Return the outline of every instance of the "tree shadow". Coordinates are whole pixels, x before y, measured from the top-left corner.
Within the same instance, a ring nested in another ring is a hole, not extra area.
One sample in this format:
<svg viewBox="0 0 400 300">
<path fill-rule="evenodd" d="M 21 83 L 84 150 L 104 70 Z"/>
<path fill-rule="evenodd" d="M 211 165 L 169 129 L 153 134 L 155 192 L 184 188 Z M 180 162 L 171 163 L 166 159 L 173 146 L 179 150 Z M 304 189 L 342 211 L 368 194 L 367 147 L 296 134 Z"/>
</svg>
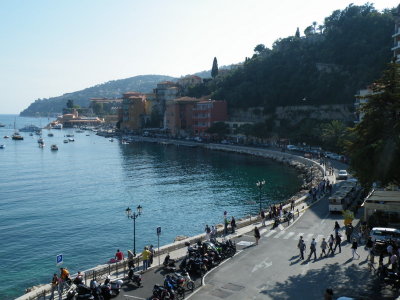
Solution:
<svg viewBox="0 0 400 300">
<path fill-rule="evenodd" d="M 269 285 L 268 288 L 260 291 L 260 294 L 267 295 L 273 299 L 322 299 L 326 288 L 332 288 L 334 292 L 334 299 L 343 296 L 359 299 L 371 300 L 376 299 L 393 299 L 399 296 L 399 290 L 389 285 L 385 285 L 377 276 L 369 272 L 367 268 L 361 268 L 358 264 L 344 265 L 336 263 L 327 265 L 320 269 L 309 269 L 306 274 L 302 275 L 301 274 L 288 277 L 286 281 L 277 283 L 273 285 Z"/>
</svg>

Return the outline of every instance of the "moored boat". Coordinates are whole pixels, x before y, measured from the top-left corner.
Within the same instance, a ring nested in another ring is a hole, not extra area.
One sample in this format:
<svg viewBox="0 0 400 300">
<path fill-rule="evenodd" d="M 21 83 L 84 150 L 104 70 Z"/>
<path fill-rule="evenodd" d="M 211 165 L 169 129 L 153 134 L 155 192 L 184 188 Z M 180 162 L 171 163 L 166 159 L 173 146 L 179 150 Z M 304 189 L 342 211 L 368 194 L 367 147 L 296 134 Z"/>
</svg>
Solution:
<svg viewBox="0 0 400 300">
<path fill-rule="evenodd" d="M 12 135 L 12 139 L 15 140 L 23 140 L 24 139 L 23 136 L 22 136 L 17 132 L 16 132 Z"/>
<path fill-rule="evenodd" d="M 62 142 L 67 143 L 69 142 L 68 139 L 66 139 Z"/>
<path fill-rule="evenodd" d="M 3 145 L 2 143 L 0 146 L 0 149 L 4 149 L 5 147 L 4 143 Z"/>
<path fill-rule="evenodd" d="M 51 145 L 51 150 L 53 151 L 57 151 L 58 150 L 58 146 L 56 144 L 52 144 L 54 145 Z"/>
</svg>

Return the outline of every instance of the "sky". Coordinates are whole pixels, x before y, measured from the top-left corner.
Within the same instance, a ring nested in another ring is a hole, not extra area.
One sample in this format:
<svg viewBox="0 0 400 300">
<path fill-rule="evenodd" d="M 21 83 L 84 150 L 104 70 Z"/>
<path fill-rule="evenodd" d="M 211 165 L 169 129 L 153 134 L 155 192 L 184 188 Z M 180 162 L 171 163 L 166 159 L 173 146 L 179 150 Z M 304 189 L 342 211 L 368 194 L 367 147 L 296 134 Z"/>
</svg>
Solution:
<svg viewBox="0 0 400 300">
<path fill-rule="evenodd" d="M 219 66 L 242 62 L 247 57 L 251 57 L 255 46 L 262 43 L 270 48 L 275 40 L 293 35 L 299 26 L 301 34 L 314 20 L 319 24 L 336 9 L 342 10 L 350 4 L 361 5 L 368 1 L 281 0 L 277 1 L 262 0 L 83 0 L 56 1 L 52 0 L 0 0 L 0 114 L 15 114 L 20 112 L 36 99 L 57 96 L 113 80 L 148 74 L 180 76 L 211 69 L 213 58 L 217 57 Z M 369 1 L 379 10 L 396 7 L 400 1 L 388 0 Z"/>
</svg>

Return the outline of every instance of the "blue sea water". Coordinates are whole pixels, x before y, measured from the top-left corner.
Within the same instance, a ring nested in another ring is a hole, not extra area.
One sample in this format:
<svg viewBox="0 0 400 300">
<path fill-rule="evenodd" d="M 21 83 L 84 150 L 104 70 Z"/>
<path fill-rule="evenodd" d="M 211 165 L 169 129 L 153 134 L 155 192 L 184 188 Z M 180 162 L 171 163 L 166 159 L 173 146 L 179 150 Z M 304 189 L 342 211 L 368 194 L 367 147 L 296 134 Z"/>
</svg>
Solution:
<svg viewBox="0 0 400 300">
<path fill-rule="evenodd" d="M 57 272 L 56 255 L 63 254 L 64 264 L 72 273 L 102 264 L 113 257 L 117 248 L 125 251 L 133 248 L 133 223 L 125 215 L 125 209 L 129 206 L 133 208 L 140 204 L 143 208 L 143 213 L 136 221 L 136 248 L 138 252 L 146 245 L 157 243 L 156 226 L 162 226 L 160 245 L 171 243 L 177 235 L 195 235 L 203 232 L 205 224 L 221 224 L 224 210 L 237 218 L 258 212 L 258 190 L 254 182 L 264 178 L 267 183 L 263 191 L 263 203 L 267 204 L 282 201 L 297 192 L 302 182 L 295 170 L 269 160 L 236 154 L 209 151 L 202 149 L 139 143 L 126 145 L 97 136 L 91 132 L 77 133 L 72 130 L 52 130 L 54 137 L 47 137 L 48 130 L 42 130 L 46 146 L 42 149 L 38 147 L 38 136 L 22 133 L 24 141 L 13 141 L 2 136 L 12 135 L 15 120 L 17 129 L 30 124 L 45 126 L 50 120 L 46 118 L 24 118 L 11 115 L 0 115 L 0 122 L 8 125 L 0 129 L 0 143 L 6 146 L 0 153 L 0 299 L 12 299 L 22 294 L 26 288 L 38 284 L 50 282 L 52 273 Z M 75 135 L 75 142 L 62 143 L 68 133 Z M 50 151 L 50 144 L 57 144 L 60 151 Z"/>
</svg>

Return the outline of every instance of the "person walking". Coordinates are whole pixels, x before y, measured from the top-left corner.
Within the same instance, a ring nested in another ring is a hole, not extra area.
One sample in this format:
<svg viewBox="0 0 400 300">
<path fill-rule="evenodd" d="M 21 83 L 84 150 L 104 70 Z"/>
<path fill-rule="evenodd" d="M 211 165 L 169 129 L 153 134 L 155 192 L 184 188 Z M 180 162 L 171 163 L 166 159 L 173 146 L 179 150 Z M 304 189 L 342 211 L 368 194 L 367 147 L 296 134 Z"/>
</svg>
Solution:
<svg viewBox="0 0 400 300">
<path fill-rule="evenodd" d="M 224 221 L 224 234 L 227 235 L 228 233 L 228 226 L 229 222 L 227 218 L 225 216 Z"/>
<path fill-rule="evenodd" d="M 321 244 L 321 252 L 320 257 L 322 257 L 322 255 L 326 255 L 324 256 L 327 257 L 327 255 L 326 251 L 325 251 L 327 247 L 327 243 L 325 239 L 326 238 L 323 238 Z"/>
<path fill-rule="evenodd" d="M 298 243 L 298 248 L 300 252 L 300 259 L 303 260 L 304 260 L 304 253 L 306 249 L 306 246 L 302 236 L 300 236 L 300 239 Z"/>
<path fill-rule="evenodd" d="M 392 272 L 396 272 L 397 270 L 398 257 L 397 256 L 394 252 L 393 254 L 390 258 L 391 268 L 392 268 Z"/>
<path fill-rule="evenodd" d="M 368 255 L 366 259 L 367 261 L 369 257 L 372 256 L 373 241 L 372 240 L 371 236 L 369 236 L 365 246 L 368 252 Z"/>
<path fill-rule="evenodd" d="M 54 298 L 54 293 L 57 289 L 59 295 L 59 299 L 62 299 L 62 296 L 60 292 L 59 291 L 59 279 L 56 273 L 54 273 L 52 278 L 51 285 L 51 294 L 49 300 L 53 300 Z"/>
<path fill-rule="evenodd" d="M 341 253 L 341 244 L 342 238 L 341 240 L 341 236 L 338 232 L 338 234 L 336 234 L 335 239 L 335 246 L 333 250 L 333 253 L 335 253 L 337 247 L 339 247 L 339 253 Z"/>
<path fill-rule="evenodd" d="M 388 257 L 388 264 L 390 264 L 390 257 L 391 257 L 393 253 L 393 249 L 392 242 L 393 241 L 389 240 L 389 246 L 388 244 L 386 251 L 387 249 Z"/>
<path fill-rule="evenodd" d="M 331 254 L 335 253 L 333 251 L 333 244 L 335 239 L 333 235 L 334 234 L 331 234 L 328 240 L 329 249 L 327 254 L 329 255 L 331 252 Z"/>
<path fill-rule="evenodd" d="M 265 227 L 266 217 L 264 209 L 262 209 L 260 215 L 262 223 L 262 226 Z"/>
<path fill-rule="evenodd" d="M 353 232 L 353 226 L 350 224 L 349 223 L 346 227 L 345 232 L 347 238 L 347 242 L 350 243 L 351 241 L 351 236 Z"/>
<path fill-rule="evenodd" d="M 339 223 L 336 221 L 335 220 L 334 230 L 336 235 L 339 233 L 340 227 Z"/>
<path fill-rule="evenodd" d="M 316 251 L 317 242 L 316 244 L 315 238 L 313 238 L 310 245 L 310 253 L 308 257 L 308 260 L 310 260 L 313 253 L 314 255 L 314 260 L 318 259 L 317 258 Z"/>
<path fill-rule="evenodd" d="M 149 258 L 151 254 L 150 250 L 149 252 L 147 245 L 142 252 L 143 267 L 143 271 L 146 271 L 148 269 L 149 265 Z"/>
<path fill-rule="evenodd" d="M 256 245 L 258 245 L 258 242 L 260 238 L 260 233 L 258 228 L 256 227 L 258 226 L 255 226 L 254 231 L 254 236 L 256 240 Z"/>
<path fill-rule="evenodd" d="M 150 245 L 149 249 L 150 253 L 149 260 L 149 267 L 152 265 L 155 252 L 154 247 L 153 245 Z"/>
<path fill-rule="evenodd" d="M 231 217 L 231 223 L 230 221 L 231 226 L 232 234 L 235 232 L 236 224 L 236 222 L 234 216 Z"/>
<path fill-rule="evenodd" d="M 358 244 L 358 243 L 356 239 L 357 238 L 353 238 L 352 247 L 351 246 L 352 252 L 352 259 L 354 259 L 354 257 L 355 253 L 358 257 L 359 260 L 360 256 L 357 252 Z"/>
</svg>

